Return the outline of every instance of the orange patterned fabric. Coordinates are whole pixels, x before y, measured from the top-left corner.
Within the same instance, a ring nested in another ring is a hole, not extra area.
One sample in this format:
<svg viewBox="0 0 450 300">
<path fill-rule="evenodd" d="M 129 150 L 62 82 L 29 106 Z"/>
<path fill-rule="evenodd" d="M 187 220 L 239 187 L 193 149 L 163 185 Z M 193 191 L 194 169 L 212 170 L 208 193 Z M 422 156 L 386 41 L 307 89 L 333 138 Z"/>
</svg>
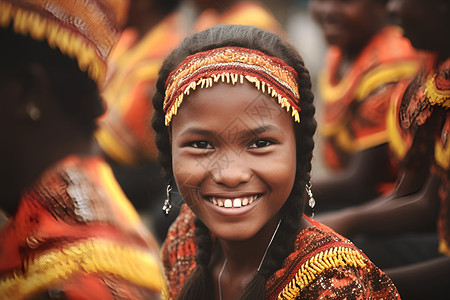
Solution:
<svg viewBox="0 0 450 300">
<path fill-rule="evenodd" d="M 159 261 L 158 246 L 142 224 L 136 211 L 121 191 L 108 165 L 99 157 L 85 158 L 72 155 L 50 169 L 23 195 L 16 214 L 0 229 L 0 299 L 26 299 L 46 294 L 64 295 L 69 299 L 88 299 L 90 294 L 97 299 L 159 299 L 164 283 Z"/>
<path fill-rule="evenodd" d="M 358 56 L 353 64 L 341 79 L 336 78 L 342 54 L 337 47 L 330 47 L 327 58 L 325 68 L 319 82 L 319 91 L 324 102 L 324 116 L 321 131 L 325 141 L 324 150 L 324 160 L 329 167 L 334 170 L 340 170 L 346 167 L 354 153 L 380 145 L 388 142 L 388 135 L 386 127 L 386 117 L 389 104 L 389 99 L 397 82 L 403 79 L 413 77 L 418 71 L 420 64 L 419 58 L 407 39 L 403 38 L 400 30 L 396 27 L 388 26 L 375 35 L 369 43 Z"/>
<path fill-rule="evenodd" d="M 295 243 L 294 252 L 289 255 L 284 262 L 283 267 L 270 277 L 266 284 L 266 299 L 323 299 L 324 297 L 342 299 L 400 299 L 397 290 L 391 280 L 380 270 L 358 249 L 351 242 L 320 223 L 310 220 L 313 226 L 300 232 Z M 180 215 L 170 228 L 167 238 L 162 248 L 162 259 L 168 283 L 168 292 L 167 299 L 175 299 L 180 292 L 184 283 L 196 266 L 195 257 L 197 247 L 194 234 L 194 220 L 195 216 L 185 204 L 181 210 Z"/>
<path fill-rule="evenodd" d="M 100 121 L 100 128 L 96 135 L 98 141 L 103 150 L 112 158 L 121 164 L 134 165 L 144 161 L 156 161 L 157 151 L 150 122 L 153 111 L 151 100 L 153 95 L 159 70 L 164 58 L 181 41 L 184 36 L 181 31 L 180 18 L 179 14 L 173 13 L 164 19 L 147 33 L 141 40 L 136 41 L 136 32 L 132 29 L 127 29 L 123 32 L 119 41 L 111 56 L 109 64 L 111 73 L 109 80 L 103 92 L 104 97 L 108 105 L 108 112 Z"/>
<path fill-rule="evenodd" d="M 450 185 L 449 181 L 450 165 L 450 144 L 449 140 L 450 128 L 450 114 L 448 102 L 450 98 L 450 59 L 440 63 L 436 63 L 436 57 L 432 57 L 428 66 L 412 81 L 401 83 L 394 94 L 389 114 L 388 125 L 393 152 L 401 163 L 409 168 L 422 165 L 428 165 L 431 161 L 431 173 L 439 179 L 438 193 L 440 208 L 437 225 L 440 241 L 439 249 L 442 254 L 450 255 Z"/>
<path fill-rule="evenodd" d="M 87 72 L 91 78 L 101 86 L 105 80 L 106 72 L 106 60 L 119 35 L 119 29 L 126 17 L 127 5 L 127 0 L 78 0 L 74 1 L 56 0 L 0 0 L 0 27 L 7 27 L 11 25 L 16 33 L 27 35 L 36 40 L 45 40 L 53 48 L 58 48 L 64 54 L 76 59 L 81 70 Z"/>
</svg>

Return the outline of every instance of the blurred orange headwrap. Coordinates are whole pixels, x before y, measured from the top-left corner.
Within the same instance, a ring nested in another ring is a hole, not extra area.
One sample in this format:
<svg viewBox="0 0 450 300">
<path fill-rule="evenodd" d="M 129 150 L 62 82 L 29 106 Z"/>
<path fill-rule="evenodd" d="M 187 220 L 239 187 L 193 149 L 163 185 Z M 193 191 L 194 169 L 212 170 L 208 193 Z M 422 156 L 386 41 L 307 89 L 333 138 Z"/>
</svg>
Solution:
<svg viewBox="0 0 450 300">
<path fill-rule="evenodd" d="M 27 35 L 39 41 L 46 40 L 51 48 L 57 48 L 64 54 L 77 60 L 80 69 L 87 72 L 90 78 L 97 82 L 99 86 L 103 85 L 106 75 L 107 66 L 106 60 L 118 37 L 120 27 L 125 21 L 128 1 L 123 0 L 0 0 L 0 27 L 8 27 L 12 25 L 13 30 L 18 34 Z"/>
</svg>

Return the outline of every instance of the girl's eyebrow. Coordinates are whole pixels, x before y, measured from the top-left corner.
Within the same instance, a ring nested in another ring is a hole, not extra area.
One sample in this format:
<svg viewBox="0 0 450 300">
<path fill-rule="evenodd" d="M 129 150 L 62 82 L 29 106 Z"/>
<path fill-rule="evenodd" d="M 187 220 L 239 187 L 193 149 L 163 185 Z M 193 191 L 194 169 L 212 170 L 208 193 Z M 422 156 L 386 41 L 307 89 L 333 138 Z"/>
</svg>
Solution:
<svg viewBox="0 0 450 300">
<path fill-rule="evenodd" d="M 252 138 L 262 133 L 270 131 L 274 131 L 283 132 L 279 127 L 272 125 L 266 125 L 254 128 L 246 128 L 242 130 L 234 130 L 227 133 L 227 129 L 220 133 L 219 134 L 221 136 L 234 135 L 235 139 L 243 140 L 247 139 Z M 200 128 L 192 127 L 181 132 L 181 135 L 189 135 L 189 134 L 205 136 L 209 136 L 218 135 L 215 131 Z"/>
<path fill-rule="evenodd" d="M 263 133 L 272 131 L 281 132 L 283 131 L 278 127 L 273 125 L 264 125 L 266 126 L 262 126 L 254 128 L 248 128 L 239 132 L 235 134 L 235 139 L 240 140 L 238 141 L 243 141 L 252 139 Z"/>
</svg>

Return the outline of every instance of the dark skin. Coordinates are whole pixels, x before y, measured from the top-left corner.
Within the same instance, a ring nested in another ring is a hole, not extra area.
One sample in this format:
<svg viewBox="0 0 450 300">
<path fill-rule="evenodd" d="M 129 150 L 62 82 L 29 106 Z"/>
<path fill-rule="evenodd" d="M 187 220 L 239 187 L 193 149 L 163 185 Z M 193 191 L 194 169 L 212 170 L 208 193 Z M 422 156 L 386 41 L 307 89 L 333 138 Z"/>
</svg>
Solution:
<svg viewBox="0 0 450 300">
<path fill-rule="evenodd" d="M 313 0 L 310 8 L 314 19 L 323 30 L 324 37 L 328 44 L 336 46 L 341 49 L 343 55 L 335 77 L 339 81 L 346 73 L 355 60 L 373 36 L 388 24 L 387 13 L 382 1 L 370 0 Z M 385 144 L 356 152 L 343 170 L 335 174 L 314 178 L 312 186 L 318 205 L 322 204 L 328 209 L 346 206 L 366 202 L 377 196 L 376 183 L 391 180 L 384 177 L 388 174 L 388 145 Z M 320 212 L 320 205 L 316 208 Z"/>
<path fill-rule="evenodd" d="M 2 199 L 1 207 L 10 215 L 14 213 L 19 202 L 21 192 L 28 186 L 34 182 L 45 169 L 70 154 L 74 153 L 85 155 L 94 152 L 94 144 L 91 136 L 87 136 L 80 131 L 74 121 L 66 116 L 59 106 L 58 99 L 52 94 L 46 69 L 39 62 L 22 68 L 15 68 L 15 70 L 1 69 L 0 94 L 2 94 L 0 123 L 2 144 L 1 190 L 7 195 Z M 39 111 L 39 117 L 34 120 L 29 116 L 30 105 Z"/>
<path fill-rule="evenodd" d="M 401 174 L 394 194 L 388 197 L 379 198 L 365 205 L 344 210 L 319 217 L 320 221 L 332 227 L 339 232 L 345 234 L 361 233 L 372 235 L 380 235 L 393 234 L 423 230 L 435 226 L 439 205 L 439 199 L 437 193 L 438 178 L 429 172 L 429 164 L 424 164 L 419 171 L 413 172 L 407 168 Z M 392 0 L 388 5 L 390 12 L 398 18 L 398 23 L 404 27 L 405 34 L 411 39 L 411 43 L 418 49 L 433 50 L 437 52 L 441 61 L 448 59 L 450 55 L 449 39 L 441 37 L 448 37 L 450 33 L 450 7 L 448 2 L 444 0 L 423 1 L 419 0 Z M 443 295 L 450 295 L 450 257 L 444 257 L 438 258 L 407 266 L 384 270 L 393 281 L 404 299 L 442 299 Z"/>
<path fill-rule="evenodd" d="M 337 79 L 341 79 L 356 58 L 372 37 L 382 28 L 388 24 L 387 13 L 382 2 L 375 0 L 315 0 L 311 2 L 310 10 L 314 19 L 322 29 L 326 42 L 330 45 L 338 46 L 343 52 L 343 58 L 337 74 L 335 74 Z"/>
<path fill-rule="evenodd" d="M 221 247 L 215 247 L 211 264 L 212 281 L 215 285 L 216 299 L 220 299 L 218 282 L 219 274 L 227 258 L 227 263 L 221 278 L 222 299 L 237 299 L 255 274 L 278 224 L 280 218 L 278 213 L 291 192 L 295 175 L 296 147 L 292 117 L 280 107 L 276 101 L 268 95 L 264 95 L 253 86 L 246 82 L 236 85 L 217 83 L 209 89 L 198 89 L 183 100 L 177 115 L 173 118 L 170 129 L 172 150 L 173 172 L 180 193 L 187 204 L 217 238 Z M 256 122 L 244 112 L 245 108 L 261 98 L 275 111 L 271 117 L 264 118 L 261 122 Z M 242 206 L 227 207 L 213 202 L 230 201 L 230 204 L 242 200 Z M 218 156 L 227 158 L 227 162 L 217 166 L 226 159 L 213 163 L 207 161 Z M 237 137 L 232 129 L 228 132 L 223 130 L 231 125 L 239 126 Z M 303 220 L 298 230 L 308 227 L 308 222 Z M 239 123 L 232 123 L 239 115 Z M 214 105 L 210 105 L 210 100 L 214 98 Z"/>
</svg>

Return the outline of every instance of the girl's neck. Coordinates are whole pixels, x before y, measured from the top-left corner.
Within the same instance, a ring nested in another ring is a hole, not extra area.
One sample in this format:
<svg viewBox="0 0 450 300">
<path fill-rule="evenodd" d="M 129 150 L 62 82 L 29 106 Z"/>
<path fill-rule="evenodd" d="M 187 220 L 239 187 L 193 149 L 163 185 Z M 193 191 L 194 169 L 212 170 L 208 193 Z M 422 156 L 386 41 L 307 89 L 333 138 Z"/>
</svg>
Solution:
<svg viewBox="0 0 450 300">
<path fill-rule="evenodd" d="M 227 268 L 232 274 L 236 274 L 244 272 L 254 272 L 255 274 L 274 234 L 280 220 L 278 217 L 274 217 L 269 223 L 264 226 L 261 231 L 251 238 L 243 241 L 233 241 L 219 240 L 221 245 L 222 253 L 224 259 L 227 259 Z"/>
</svg>

